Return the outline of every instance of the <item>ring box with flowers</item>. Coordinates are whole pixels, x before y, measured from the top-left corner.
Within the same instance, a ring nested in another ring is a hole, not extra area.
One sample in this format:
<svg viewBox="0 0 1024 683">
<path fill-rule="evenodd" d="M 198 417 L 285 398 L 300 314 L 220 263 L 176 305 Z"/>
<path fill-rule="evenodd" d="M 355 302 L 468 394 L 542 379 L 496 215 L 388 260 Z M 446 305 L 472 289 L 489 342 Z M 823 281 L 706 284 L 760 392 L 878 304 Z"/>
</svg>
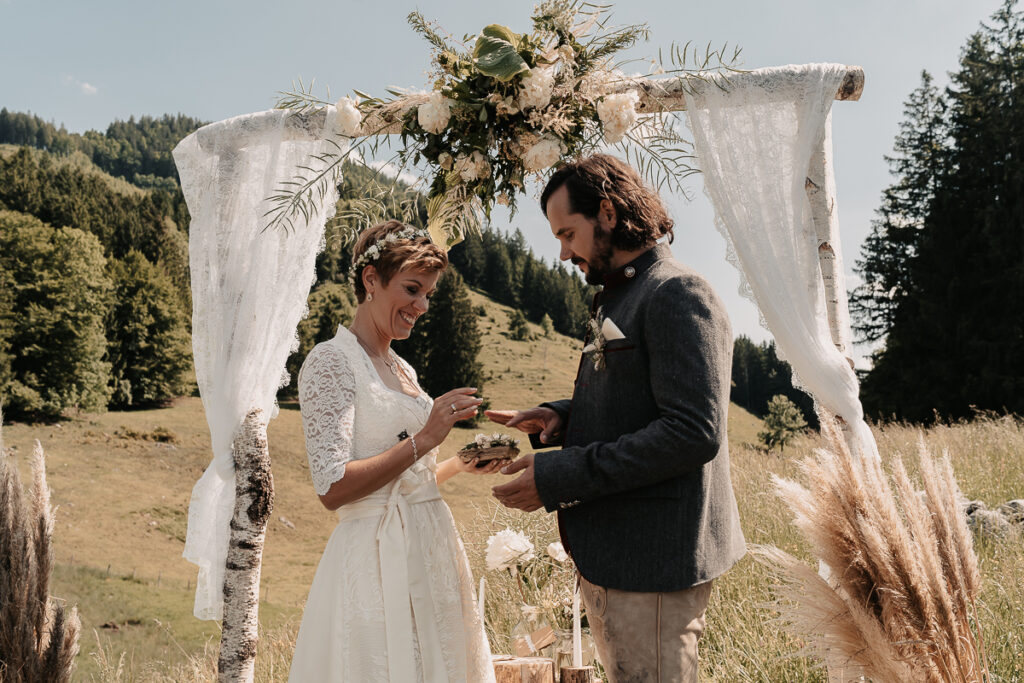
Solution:
<svg viewBox="0 0 1024 683">
<path fill-rule="evenodd" d="M 462 461 L 468 463 L 476 460 L 479 466 L 495 460 L 512 460 L 519 454 L 518 441 L 509 436 L 495 433 L 489 436 L 484 434 L 478 434 L 473 442 L 460 449 L 457 454 Z"/>
</svg>

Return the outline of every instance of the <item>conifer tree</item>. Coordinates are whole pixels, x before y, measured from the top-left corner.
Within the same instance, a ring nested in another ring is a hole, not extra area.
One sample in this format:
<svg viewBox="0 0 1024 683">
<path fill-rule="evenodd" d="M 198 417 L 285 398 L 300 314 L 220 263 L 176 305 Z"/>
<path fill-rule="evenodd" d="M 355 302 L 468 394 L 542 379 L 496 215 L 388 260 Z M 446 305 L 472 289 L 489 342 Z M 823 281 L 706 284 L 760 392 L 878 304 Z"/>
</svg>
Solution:
<svg viewBox="0 0 1024 683">
<path fill-rule="evenodd" d="M 807 426 L 799 408 L 785 396 L 780 394 L 772 397 L 767 406 L 767 413 L 764 419 L 764 429 L 757 436 L 769 451 L 778 446 L 781 453 L 787 444 Z"/>
<path fill-rule="evenodd" d="M 104 271 L 106 263 L 100 243 L 93 235 L 73 228 L 53 228 L 30 216 L 9 211 L 0 211 L 0 269 L 9 273 L 13 286 L 13 303 L 7 343 L 13 354 L 4 410 L 14 414 L 33 414 L 55 418 L 67 409 L 104 410 L 110 394 L 108 383 L 110 364 L 104 360 L 106 350 L 104 322 L 110 304 L 111 284 Z"/>
<path fill-rule="evenodd" d="M 908 268 L 909 293 L 896 309 L 884 345 L 865 380 L 862 393 L 867 412 L 923 421 L 939 416 L 962 417 L 976 408 L 1024 412 L 1024 221 L 1024 106 L 1024 18 L 1013 0 L 1008 0 L 992 19 L 969 39 L 946 95 L 948 106 L 948 143 L 932 200 Z"/>
<path fill-rule="evenodd" d="M 123 260 L 110 261 L 108 272 L 116 294 L 107 321 L 108 360 L 110 364 L 111 408 L 144 407 L 163 405 L 184 392 L 185 374 L 191 366 L 191 344 L 185 323 L 186 317 L 182 304 L 173 284 L 160 268 L 148 262 L 141 253 L 132 250 Z"/>
</svg>

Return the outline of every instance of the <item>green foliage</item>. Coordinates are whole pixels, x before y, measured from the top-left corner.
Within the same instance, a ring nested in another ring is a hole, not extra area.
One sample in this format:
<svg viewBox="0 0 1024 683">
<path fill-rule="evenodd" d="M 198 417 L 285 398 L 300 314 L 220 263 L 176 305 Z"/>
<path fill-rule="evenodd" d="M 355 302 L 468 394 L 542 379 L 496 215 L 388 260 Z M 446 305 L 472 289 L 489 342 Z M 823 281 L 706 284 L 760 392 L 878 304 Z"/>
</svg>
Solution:
<svg viewBox="0 0 1024 683">
<path fill-rule="evenodd" d="M 14 154 L 0 160 L 0 200 L 10 209 L 30 214 L 51 225 L 72 226 L 96 234 L 108 255 L 121 259 L 131 250 L 139 250 L 153 263 L 165 256 L 165 234 L 170 225 L 186 225 L 187 213 L 183 199 L 157 190 L 146 192 L 122 191 L 111 183 L 109 177 L 64 161 L 52 155 L 22 147 Z"/>
<path fill-rule="evenodd" d="M 523 313 L 519 310 L 515 308 L 509 316 L 509 332 L 512 339 L 519 341 L 524 341 L 529 339 L 531 335 L 529 325 Z"/>
<path fill-rule="evenodd" d="M 298 373 L 304 360 L 310 351 L 316 344 L 333 338 L 340 326 L 348 326 L 353 318 L 356 306 L 356 299 L 352 290 L 348 285 L 335 282 L 326 282 L 313 289 L 307 300 L 309 314 L 298 324 L 299 347 L 289 357 L 285 366 L 291 378 L 289 384 L 280 391 L 282 395 L 293 396 L 297 394 L 297 385 Z"/>
<path fill-rule="evenodd" d="M 774 341 L 755 344 L 746 335 L 741 335 L 734 340 L 731 377 L 732 383 L 730 400 L 759 417 L 765 417 L 768 404 L 772 397 L 779 394 L 784 395 L 798 407 L 805 420 L 813 426 L 817 427 L 817 417 L 814 411 L 813 401 L 808 395 L 794 387 L 792 383 L 792 368 L 778 357 Z"/>
<path fill-rule="evenodd" d="M 1024 413 L 1024 240 L 1024 192 L 1024 110 L 1019 103 L 1024 93 L 1024 17 L 1015 0 L 1009 0 L 967 42 L 949 88 L 939 97 L 927 78 L 908 104 L 905 123 L 897 142 L 897 153 L 909 158 L 905 166 L 897 166 L 896 194 L 905 193 L 906 201 L 884 204 L 880 213 L 887 224 L 912 226 L 914 239 L 905 239 L 889 229 L 865 245 L 862 263 L 883 265 L 867 272 L 869 285 L 883 285 L 867 293 L 871 306 L 858 312 L 863 335 L 869 339 L 874 325 L 885 339 L 863 384 L 862 395 L 867 413 L 921 421 L 970 415 L 975 408 Z M 893 299 L 881 289 L 893 282 Z M 888 253 L 902 251 L 908 254 L 891 260 Z"/>
<path fill-rule="evenodd" d="M 539 323 L 546 314 L 551 318 L 554 330 L 569 336 L 582 338 L 585 323 L 588 318 L 589 303 L 594 291 L 575 274 L 568 271 L 560 263 L 550 267 L 535 256 L 526 245 L 525 239 L 519 229 L 510 235 L 486 228 L 478 235 L 471 235 L 449 252 L 449 259 L 471 286 L 486 292 L 498 302 L 521 309 L 528 319 Z"/>
<path fill-rule="evenodd" d="M 81 152 L 100 168 L 109 174 L 121 177 L 140 187 L 158 187 L 170 192 L 177 191 L 178 178 L 171 152 L 180 140 L 203 125 L 201 121 L 182 115 L 165 115 L 159 118 L 144 116 L 136 120 L 133 116 L 127 121 L 115 121 L 109 125 L 106 132 L 88 131 L 84 135 L 68 133 L 63 126 L 59 128 L 33 115 L 9 111 L 4 107 L 0 112 L 0 143 L 28 146 L 66 156 L 75 151 Z"/>
<path fill-rule="evenodd" d="M 911 266 L 918 253 L 919 241 L 934 198 L 938 178 L 946 161 L 946 104 L 928 72 L 922 72 L 922 83 L 911 95 L 904 107 L 904 116 L 894 146 L 894 155 L 886 158 L 896 182 L 884 190 L 882 202 L 856 265 L 863 283 L 852 292 L 849 308 L 856 320 L 855 329 L 864 340 L 874 342 L 883 338 L 891 331 L 914 289 Z"/>
<path fill-rule="evenodd" d="M 477 319 L 462 277 L 452 269 L 447 269 L 440 279 L 428 311 L 416 325 L 410 338 L 394 344 L 394 349 L 416 368 L 420 385 L 432 396 L 438 396 L 458 387 L 476 387 L 483 390 L 483 370 L 478 358 L 481 347 L 480 335 L 477 325 Z"/>
<path fill-rule="evenodd" d="M 10 315 L 3 322 L 10 363 L 10 378 L 6 391 L 5 409 L 12 414 L 34 414 L 53 418 L 69 407 L 97 411 L 105 409 L 110 393 L 108 381 L 110 366 L 104 359 L 106 348 L 104 320 L 110 305 L 111 283 L 104 271 L 106 263 L 101 246 L 95 236 L 74 228 L 53 228 L 30 216 L 4 210 L 0 215 L 0 271 L 6 271 L 13 295 Z"/>
<path fill-rule="evenodd" d="M 543 331 L 545 337 L 550 338 L 554 332 L 552 319 L 549 314 L 545 313 L 541 319 L 540 324 Z"/>
<path fill-rule="evenodd" d="M 762 443 L 769 451 L 778 445 L 780 452 L 784 450 L 785 445 L 804 429 L 807 425 L 796 405 L 785 396 L 780 394 L 772 397 L 767 406 L 767 413 L 764 419 L 765 429 L 757 434 Z"/>
<path fill-rule="evenodd" d="M 111 260 L 107 271 L 117 294 L 107 319 L 107 336 L 111 394 L 110 407 L 118 408 L 155 406 L 165 404 L 185 390 L 185 375 L 191 366 L 191 346 L 181 302 L 170 279 L 160 268 L 149 263 L 141 253 L 131 250 L 123 260 Z"/>
</svg>

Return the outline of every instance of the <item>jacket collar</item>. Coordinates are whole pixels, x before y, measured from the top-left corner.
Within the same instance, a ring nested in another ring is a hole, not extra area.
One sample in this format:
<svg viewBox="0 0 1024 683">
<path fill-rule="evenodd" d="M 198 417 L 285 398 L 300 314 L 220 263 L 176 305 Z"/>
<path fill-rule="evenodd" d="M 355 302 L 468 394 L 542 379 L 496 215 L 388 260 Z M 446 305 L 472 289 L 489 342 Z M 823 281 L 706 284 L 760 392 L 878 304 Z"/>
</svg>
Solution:
<svg viewBox="0 0 1024 683">
<path fill-rule="evenodd" d="M 626 285 L 635 280 L 658 261 L 672 256 L 670 246 L 666 243 L 658 243 L 628 263 L 605 276 L 604 289 L 606 291 Z"/>
</svg>

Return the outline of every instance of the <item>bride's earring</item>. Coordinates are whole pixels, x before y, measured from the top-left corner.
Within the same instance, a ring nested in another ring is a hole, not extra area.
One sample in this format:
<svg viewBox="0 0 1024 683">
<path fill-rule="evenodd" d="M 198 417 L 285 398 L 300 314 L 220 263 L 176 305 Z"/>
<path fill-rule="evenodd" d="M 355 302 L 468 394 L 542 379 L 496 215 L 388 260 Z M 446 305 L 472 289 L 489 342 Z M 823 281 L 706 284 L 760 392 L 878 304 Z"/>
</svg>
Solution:
<svg viewBox="0 0 1024 683">
<path fill-rule="evenodd" d="M 368 301 L 372 302 L 373 298 L 373 294 L 371 291 L 369 294 L 368 292 L 367 299 Z"/>
</svg>

